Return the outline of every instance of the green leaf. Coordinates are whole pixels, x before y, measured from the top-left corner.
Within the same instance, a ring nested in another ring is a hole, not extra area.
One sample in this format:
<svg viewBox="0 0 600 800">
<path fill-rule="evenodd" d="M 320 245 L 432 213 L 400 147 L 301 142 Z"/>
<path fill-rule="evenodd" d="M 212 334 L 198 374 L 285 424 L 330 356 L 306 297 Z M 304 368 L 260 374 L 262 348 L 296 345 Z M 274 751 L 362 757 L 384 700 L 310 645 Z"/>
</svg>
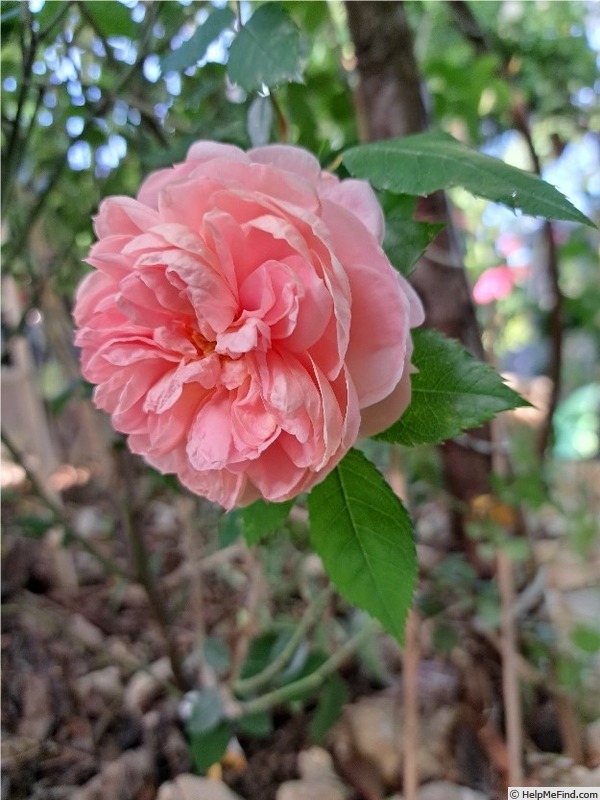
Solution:
<svg viewBox="0 0 600 800">
<path fill-rule="evenodd" d="M 443 223 L 432 223 L 420 222 L 413 219 L 413 215 L 416 207 L 416 198 L 408 195 L 396 195 L 388 194 L 382 201 L 386 221 L 385 236 L 383 247 L 392 265 L 406 277 L 415 266 L 417 262 L 429 245 L 441 230 L 445 227 Z"/>
<path fill-rule="evenodd" d="M 301 48 L 299 31 L 285 10 L 276 3 L 268 2 L 259 7 L 240 31 L 229 50 L 228 73 L 231 80 L 249 92 L 259 89 L 264 85 L 271 87 L 285 81 L 299 81 Z"/>
<path fill-rule="evenodd" d="M 577 209 L 554 187 L 535 176 L 471 149 L 446 133 L 430 132 L 358 146 L 347 150 L 343 158 L 345 165 L 353 176 L 369 180 L 376 188 L 405 194 L 427 195 L 437 190 L 460 186 L 474 194 L 535 216 L 572 221 L 595 227 L 593 223 Z"/>
<path fill-rule="evenodd" d="M 243 525 L 244 536 L 249 547 L 265 536 L 275 531 L 283 526 L 294 503 L 294 499 L 281 503 L 271 503 L 259 500 L 248 506 L 239 510 Z"/>
<path fill-rule="evenodd" d="M 41 538 L 55 524 L 56 520 L 54 517 L 45 518 L 35 516 L 23 515 L 14 519 L 14 523 L 19 526 L 22 533 L 27 536 L 33 538 Z"/>
<path fill-rule="evenodd" d="M 594 654 L 600 651 L 600 629 L 584 624 L 577 624 L 571 632 L 571 639 L 574 645 L 583 651 L 590 654 Z"/>
<path fill-rule="evenodd" d="M 214 729 L 224 716 L 224 712 L 221 695 L 216 688 L 207 688 L 193 692 L 192 710 L 186 724 L 187 729 L 190 734 L 201 734 Z"/>
<path fill-rule="evenodd" d="M 106 38 L 113 36 L 123 36 L 131 38 L 135 38 L 137 29 L 137 25 L 132 20 L 130 10 L 124 5 L 119 2 L 104 2 L 104 0 L 91 0 L 84 3 L 85 8 L 94 21 L 99 32 Z"/>
<path fill-rule="evenodd" d="M 291 631 L 287 629 L 277 633 L 270 631 L 260 636 L 252 641 L 245 661 L 240 672 L 240 678 L 245 679 L 253 676 L 264 670 L 267 666 L 281 651 L 287 643 L 291 635 Z"/>
<path fill-rule="evenodd" d="M 346 683 L 338 674 L 334 674 L 325 684 L 320 691 L 318 703 L 309 726 L 310 738 L 317 744 L 322 744 L 328 732 L 340 717 L 343 707 L 348 699 L 348 689 Z"/>
<path fill-rule="evenodd" d="M 273 723 L 270 713 L 266 712 L 259 712 L 243 716 L 237 721 L 237 725 L 240 731 L 252 737 L 263 738 L 271 734 L 273 730 Z"/>
<path fill-rule="evenodd" d="M 422 329 L 413 331 L 414 351 L 412 361 L 418 371 L 412 377 L 412 402 L 398 422 L 374 438 L 410 446 L 423 443 L 436 444 L 455 436 L 463 430 L 476 427 L 503 411 L 530 404 L 505 384 L 499 374 L 490 366 L 474 358 L 456 341 L 448 338 L 437 331 Z"/>
<path fill-rule="evenodd" d="M 197 28 L 192 37 L 175 50 L 161 57 L 160 64 L 163 74 L 170 71 L 180 71 L 195 64 L 204 57 L 208 48 L 233 21 L 235 17 L 230 8 L 217 8 L 211 13 L 203 24 Z"/>
<path fill-rule="evenodd" d="M 202 648 L 202 656 L 205 661 L 218 675 L 222 675 L 226 673 L 230 667 L 231 659 L 230 651 L 226 642 L 219 638 L 211 636 L 206 636 L 203 641 Z"/>
<path fill-rule="evenodd" d="M 190 734 L 190 752 L 195 770 L 200 774 L 204 774 L 213 764 L 219 762 L 226 750 L 229 741 L 232 735 L 232 727 L 230 723 L 223 721 L 214 728 L 204 733 Z"/>
<path fill-rule="evenodd" d="M 416 576 L 416 556 L 411 519 L 401 502 L 376 468 L 360 451 L 351 450 L 329 476 L 312 490 L 308 499 L 311 539 L 330 577 L 344 597 L 379 620 L 389 632 L 403 642 L 405 617 L 411 602 Z"/>
<path fill-rule="evenodd" d="M 242 534 L 242 523 L 240 509 L 236 509 L 228 513 L 223 514 L 220 518 L 218 524 L 218 548 L 223 549 L 233 544 Z"/>
</svg>

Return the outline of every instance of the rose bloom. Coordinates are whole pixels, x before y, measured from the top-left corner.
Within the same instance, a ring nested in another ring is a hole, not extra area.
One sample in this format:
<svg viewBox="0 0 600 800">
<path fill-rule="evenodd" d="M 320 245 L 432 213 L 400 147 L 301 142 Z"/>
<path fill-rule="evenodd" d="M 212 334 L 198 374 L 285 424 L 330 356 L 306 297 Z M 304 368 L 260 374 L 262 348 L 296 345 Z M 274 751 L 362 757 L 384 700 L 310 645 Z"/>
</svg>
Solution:
<svg viewBox="0 0 600 800">
<path fill-rule="evenodd" d="M 184 162 L 149 175 L 134 199 L 121 196 L 105 198 L 94 221 L 97 239 L 86 260 L 95 269 L 79 284 L 74 312 L 84 378 L 95 384 L 94 404 L 111 415 L 114 428 L 127 435 L 130 449 L 163 473 L 175 473 L 187 488 L 229 509 L 262 498 L 273 502 L 290 499 L 324 479 L 359 437 L 377 433 L 397 420 L 410 401 L 410 328 L 423 322 L 422 305 L 408 283 L 392 268 L 381 247 L 384 231 L 383 213 L 367 182 L 340 179 L 321 170 L 318 162 L 307 150 L 274 144 L 245 152 L 233 146 L 203 141 L 193 144 Z"/>
</svg>

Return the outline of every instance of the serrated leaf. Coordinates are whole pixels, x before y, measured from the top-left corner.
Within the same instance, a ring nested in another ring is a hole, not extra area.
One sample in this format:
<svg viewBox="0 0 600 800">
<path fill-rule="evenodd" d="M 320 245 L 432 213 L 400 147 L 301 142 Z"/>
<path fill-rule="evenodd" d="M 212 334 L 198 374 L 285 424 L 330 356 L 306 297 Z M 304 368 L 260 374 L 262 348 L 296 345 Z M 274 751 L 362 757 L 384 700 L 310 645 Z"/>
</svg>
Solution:
<svg viewBox="0 0 600 800">
<path fill-rule="evenodd" d="M 446 226 L 442 223 L 431 223 L 416 221 L 413 217 L 416 207 L 416 198 L 408 195 L 395 195 L 389 194 L 381 199 L 385 215 L 385 235 L 383 246 L 385 252 L 393 266 L 405 276 L 409 275 L 424 252 L 440 231 Z"/>
<path fill-rule="evenodd" d="M 227 69 L 230 79 L 249 92 L 259 89 L 264 85 L 271 87 L 285 81 L 295 81 L 299 80 L 301 49 L 300 32 L 285 10 L 276 3 L 269 2 L 259 7 L 240 31 L 230 48 Z"/>
<path fill-rule="evenodd" d="M 104 0 L 87 0 L 84 5 L 87 11 L 93 19 L 100 33 L 106 38 L 113 36 L 124 36 L 130 38 L 135 38 L 137 29 L 137 26 L 132 19 L 130 10 L 123 4 L 114 0 L 111 2 L 104 2 Z"/>
<path fill-rule="evenodd" d="M 368 180 L 377 188 L 406 194 L 427 195 L 435 191 L 460 186 L 477 196 L 501 203 L 530 215 L 577 222 L 594 227 L 593 223 L 553 186 L 533 175 L 469 148 L 446 133 L 429 132 L 357 146 L 346 151 L 343 158 L 344 164 L 353 176 Z"/>
<path fill-rule="evenodd" d="M 378 619 L 389 632 L 402 642 L 406 615 L 411 602 L 416 576 L 416 554 L 411 520 L 405 508 L 375 466 L 359 451 L 351 450 L 329 476 L 312 490 L 308 499 L 311 540 L 330 577 L 345 598 Z"/>
<path fill-rule="evenodd" d="M 493 368 L 470 355 L 458 342 L 436 331 L 422 329 L 413 331 L 414 350 L 412 360 L 418 371 L 412 377 L 412 402 L 397 423 L 374 438 L 410 446 L 424 443 L 436 444 L 453 437 L 462 431 L 479 426 L 503 411 L 530 404 L 507 386 Z"/>
<path fill-rule="evenodd" d="M 160 64 L 163 74 L 170 71 L 181 71 L 195 64 L 204 57 L 208 48 L 234 20 L 234 15 L 230 8 L 216 8 L 208 17 L 203 24 L 199 26 L 189 40 L 185 42 L 175 50 L 161 57 Z"/>
<path fill-rule="evenodd" d="M 275 531 L 283 526 L 294 503 L 294 499 L 281 503 L 273 503 L 259 500 L 239 511 L 242 521 L 244 536 L 248 545 L 253 545 L 265 536 Z"/>
</svg>

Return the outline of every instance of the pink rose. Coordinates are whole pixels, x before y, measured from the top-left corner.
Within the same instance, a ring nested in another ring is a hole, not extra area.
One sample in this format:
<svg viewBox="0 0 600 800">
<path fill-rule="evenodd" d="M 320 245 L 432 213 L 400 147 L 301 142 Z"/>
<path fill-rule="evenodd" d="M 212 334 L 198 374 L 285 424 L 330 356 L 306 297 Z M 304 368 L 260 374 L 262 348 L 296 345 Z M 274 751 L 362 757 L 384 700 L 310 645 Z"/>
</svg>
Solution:
<svg viewBox="0 0 600 800">
<path fill-rule="evenodd" d="M 184 485 L 229 509 L 261 498 L 281 502 L 311 488 L 330 472 L 359 437 L 379 432 L 396 420 L 410 402 L 410 328 L 423 322 L 422 306 L 408 283 L 392 268 L 380 246 L 385 228 L 382 213 L 369 184 L 324 173 L 313 155 L 296 147 L 272 145 L 245 152 L 229 145 L 202 141 L 192 146 L 185 162 L 149 175 L 136 198 L 114 197 L 103 200 L 94 224 L 98 239 L 87 258 L 94 269 L 79 285 L 74 313 L 84 377 L 96 385 L 95 405 L 111 414 L 114 428 L 128 435 L 129 447 L 162 472 L 177 474 Z"/>
</svg>

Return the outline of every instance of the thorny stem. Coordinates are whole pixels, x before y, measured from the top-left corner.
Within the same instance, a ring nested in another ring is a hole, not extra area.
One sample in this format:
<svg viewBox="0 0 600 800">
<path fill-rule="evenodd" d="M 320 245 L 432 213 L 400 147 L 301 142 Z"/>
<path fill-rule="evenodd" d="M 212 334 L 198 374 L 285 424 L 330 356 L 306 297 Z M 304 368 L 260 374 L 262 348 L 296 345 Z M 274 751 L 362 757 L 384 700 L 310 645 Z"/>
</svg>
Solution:
<svg viewBox="0 0 600 800">
<path fill-rule="evenodd" d="M 94 557 L 102 564 L 109 574 L 116 575 L 129 581 L 129 575 L 114 562 L 100 551 L 85 538 L 80 535 L 72 526 L 65 514 L 59 502 L 53 498 L 40 480 L 28 466 L 24 456 L 6 432 L 2 430 L 1 437 L 2 442 L 6 447 L 17 464 L 24 470 L 26 478 L 31 485 L 36 495 L 53 514 L 55 519 L 63 528 L 68 539 L 73 540 Z"/>
<path fill-rule="evenodd" d="M 262 712 L 266 711 L 299 695 L 316 689 L 330 676 L 335 673 L 344 662 L 351 655 L 381 627 L 374 619 L 369 619 L 359 631 L 353 636 L 332 656 L 313 672 L 307 676 L 255 699 L 239 703 L 236 710 L 238 716 Z"/>
<path fill-rule="evenodd" d="M 318 621 L 333 593 L 333 587 L 329 586 L 318 595 L 306 610 L 286 645 L 267 667 L 260 672 L 246 679 L 240 679 L 234 682 L 233 689 L 236 694 L 246 694 L 261 688 L 270 682 L 287 664 L 292 657 L 299 643 L 313 625 Z"/>
</svg>

